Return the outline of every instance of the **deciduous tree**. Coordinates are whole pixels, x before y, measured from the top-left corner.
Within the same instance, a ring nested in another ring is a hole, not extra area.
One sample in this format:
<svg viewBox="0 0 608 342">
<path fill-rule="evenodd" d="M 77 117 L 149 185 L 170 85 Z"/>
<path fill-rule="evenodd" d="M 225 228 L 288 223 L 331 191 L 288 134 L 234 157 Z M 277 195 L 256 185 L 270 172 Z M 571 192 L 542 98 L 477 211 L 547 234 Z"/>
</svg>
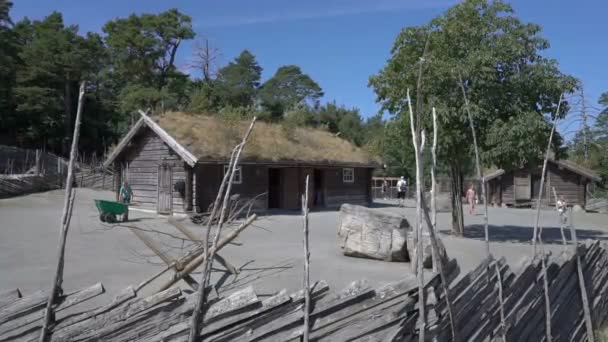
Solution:
<svg viewBox="0 0 608 342">
<path fill-rule="evenodd" d="M 425 95 L 421 102 L 427 128 L 430 121 L 428 113 L 432 103 L 442 115 L 438 117 L 441 134 L 438 159 L 447 165 L 452 183 L 453 231 L 462 235 L 463 229 L 461 195 L 463 175 L 471 160 L 472 139 L 459 82 L 464 85 L 470 104 L 484 164 L 508 168 L 539 161 L 549 130 L 546 115 L 554 111 L 561 92 L 573 91 L 577 80 L 560 72 L 556 61 L 541 56 L 541 52 L 549 47 L 548 41 L 540 37 L 540 26 L 522 22 L 514 15 L 513 8 L 501 1 L 479 0 L 465 0 L 425 25 L 404 28 L 396 39 L 386 66 L 378 74 L 369 78 L 383 109 L 400 117 L 407 111 L 405 91 L 409 87 L 416 90 L 418 69 L 423 63 L 423 80 L 420 92 Z M 428 55 L 422 57 L 428 40 Z M 568 108 L 564 109 L 559 115 L 564 115 Z"/>
</svg>

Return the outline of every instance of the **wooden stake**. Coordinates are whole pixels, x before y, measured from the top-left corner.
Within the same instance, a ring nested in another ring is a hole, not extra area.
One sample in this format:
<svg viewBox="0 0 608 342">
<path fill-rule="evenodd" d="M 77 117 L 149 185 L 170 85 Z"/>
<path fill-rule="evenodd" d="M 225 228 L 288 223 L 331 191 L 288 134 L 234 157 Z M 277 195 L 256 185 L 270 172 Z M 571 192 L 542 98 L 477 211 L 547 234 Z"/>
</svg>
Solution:
<svg viewBox="0 0 608 342">
<path fill-rule="evenodd" d="M 560 96 L 554 118 L 545 155 L 541 177 L 538 200 L 537 201 L 537 209 L 534 228 L 533 233 L 533 252 L 536 256 L 536 244 L 538 237 L 538 229 L 540 216 L 541 204 L 541 200 L 546 172 L 546 169 L 551 149 L 551 146 L 554 133 L 563 97 L 563 92 Z"/>
<path fill-rule="evenodd" d="M 571 238 L 573 243 L 573 252 L 576 257 L 577 261 L 577 274 L 580 293 L 582 302 L 584 317 L 587 333 L 587 341 L 591 342 L 595 342 L 593 326 L 591 318 L 590 306 L 587 293 L 585 281 L 583 273 L 583 267 L 581 259 L 578 253 L 578 244 L 576 232 L 576 229 L 574 228 L 573 221 L 572 209 L 570 209 L 569 214 L 569 222 L 571 234 Z"/>
<path fill-rule="evenodd" d="M 422 221 L 421 198 L 422 186 L 421 182 L 422 178 L 422 167 L 420 159 L 420 152 L 422 145 L 419 141 L 414 123 L 414 117 L 409 90 L 409 87 L 407 90 L 407 96 L 410 118 L 410 123 L 412 138 L 412 142 L 414 146 L 416 166 L 416 221 L 415 242 L 416 250 L 415 254 L 416 258 L 416 264 L 415 269 L 418 280 L 419 302 L 419 314 L 420 324 L 419 341 L 424 342 L 425 340 L 426 320 L 424 278 L 424 272 L 422 262 L 422 252 L 423 248 L 422 243 Z"/>
<path fill-rule="evenodd" d="M 225 194 L 223 194 L 223 201 L 217 228 L 211 250 L 210 257 L 204 259 L 200 285 L 197 295 L 197 301 L 191 319 L 189 338 L 189 342 L 196 342 L 198 338 L 199 333 L 203 327 L 203 323 L 201 317 L 204 306 L 206 302 L 206 288 L 210 278 L 211 264 L 210 260 L 213 260 L 219 240 L 224 221 L 225 216 L 227 212 L 229 199 L 234 178 L 240 156 L 247 142 L 254 127 L 257 118 L 254 117 L 242 141 L 238 146 L 234 154 L 232 162 L 229 167 L 230 176 L 226 186 L 227 188 Z M 208 226 L 209 228 L 214 217 L 211 217 Z M 214 204 L 214 212 L 216 206 Z M 208 229 L 207 234 L 210 234 Z"/>
<path fill-rule="evenodd" d="M 304 240 L 303 238 L 304 247 L 304 272 L 303 289 L 305 298 L 304 311 L 303 342 L 309 342 L 310 317 L 310 291 L 309 268 L 309 260 L 310 256 L 309 247 L 309 231 L 308 227 L 309 223 L 308 218 L 309 175 L 307 174 L 305 184 L 306 189 L 302 201 L 303 226 Z"/>
<path fill-rule="evenodd" d="M 50 335 L 50 327 L 54 320 L 54 315 L 53 308 L 58 298 L 62 293 L 63 272 L 65 257 L 65 250 L 74 201 L 73 185 L 74 177 L 74 165 L 76 161 L 82 113 L 84 103 L 85 87 L 85 82 L 81 82 L 80 87 L 77 114 L 75 120 L 74 129 L 66 182 L 65 198 L 61 221 L 58 252 L 56 269 L 44 314 L 43 324 L 40 335 L 39 341 L 44 342 L 48 340 Z"/>
<path fill-rule="evenodd" d="M 431 210 L 432 226 L 428 229 L 434 231 L 434 233 L 437 233 L 437 225 L 436 221 L 437 217 L 436 202 L 436 194 L 437 190 L 435 174 L 437 165 L 436 151 L 437 145 L 438 135 L 437 118 L 436 111 L 435 107 L 432 108 L 433 130 L 433 141 L 431 150 L 432 160 L 432 164 L 430 172 L 431 176 Z M 432 254 L 433 272 L 437 272 L 437 266 L 436 266 L 439 261 L 438 251 L 434 248 L 432 248 Z"/>
</svg>

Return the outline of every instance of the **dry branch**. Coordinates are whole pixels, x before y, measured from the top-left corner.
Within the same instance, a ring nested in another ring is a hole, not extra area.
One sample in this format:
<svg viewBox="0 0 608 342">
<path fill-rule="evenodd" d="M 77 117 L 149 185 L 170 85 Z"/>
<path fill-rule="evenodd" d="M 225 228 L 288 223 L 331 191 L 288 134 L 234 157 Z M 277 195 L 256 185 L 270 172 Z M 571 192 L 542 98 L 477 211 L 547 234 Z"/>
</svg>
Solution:
<svg viewBox="0 0 608 342">
<path fill-rule="evenodd" d="M 73 184 L 74 182 L 74 165 L 76 161 L 82 113 L 84 103 L 85 87 L 85 82 L 81 82 L 80 86 L 77 113 L 75 120 L 72 144 L 70 154 L 70 158 L 66 183 L 65 200 L 62 215 L 56 269 L 45 310 L 42 328 L 40 334 L 39 341 L 44 342 L 48 340 L 50 331 L 49 329 L 54 320 L 54 316 L 53 307 L 58 297 L 62 292 L 64 261 L 67 236 L 71 219 L 74 202 Z"/>
<path fill-rule="evenodd" d="M 169 280 L 161 287 L 159 291 L 163 291 L 167 289 L 183 278 L 186 275 L 191 273 L 209 257 L 216 253 L 232 241 L 245 229 L 254 222 L 257 217 L 254 213 L 236 229 L 229 234 L 220 241 L 218 243 L 216 247 L 212 247 L 207 253 L 202 252 L 202 250 L 198 250 L 194 253 L 178 262 L 187 262 L 182 271 L 175 273 L 170 280 Z"/>
<path fill-rule="evenodd" d="M 310 256 L 309 247 L 308 210 L 309 176 L 307 174 L 305 184 L 305 194 L 302 200 L 303 226 L 303 231 L 304 237 L 303 241 L 304 247 L 304 270 L 303 289 L 305 298 L 304 309 L 303 342 L 309 342 L 310 318 L 310 304 L 311 300 L 310 297 L 309 262 Z"/>
<path fill-rule="evenodd" d="M 256 121 L 256 117 L 254 117 L 242 141 L 236 148 L 227 172 L 231 175 L 227 181 L 226 190 L 224 194 L 221 193 L 222 189 L 218 193 L 218 198 L 223 195 L 223 201 L 221 209 L 220 216 L 209 258 L 205 255 L 203 262 L 203 269 L 201 277 L 201 283 L 197 295 L 197 301 L 191 319 L 189 337 L 189 342 L 196 342 L 199 332 L 202 328 L 202 321 L 201 317 L 206 301 L 206 287 L 210 280 L 211 263 L 210 261 L 215 255 L 224 221 L 228 208 L 228 203 L 233 182 L 240 156 L 250 136 Z M 213 213 L 208 224 L 208 229 L 206 233 L 205 245 L 207 246 L 209 231 L 214 216 Z M 217 209 L 218 200 L 216 199 L 212 213 Z M 256 216 L 253 214 L 250 218 L 252 223 Z M 226 175 L 223 180 L 222 188 L 226 183 Z"/>
</svg>

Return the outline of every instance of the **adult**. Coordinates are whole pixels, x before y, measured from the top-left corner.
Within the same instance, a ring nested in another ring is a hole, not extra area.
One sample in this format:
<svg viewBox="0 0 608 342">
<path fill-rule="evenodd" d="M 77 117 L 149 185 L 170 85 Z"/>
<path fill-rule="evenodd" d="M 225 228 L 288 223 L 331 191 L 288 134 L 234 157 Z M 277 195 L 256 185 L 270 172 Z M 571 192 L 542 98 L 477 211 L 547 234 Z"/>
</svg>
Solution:
<svg viewBox="0 0 608 342">
<path fill-rule="evenodd" d="M 123 217 L 123 221 L 128 221 L 128 206 L 131 202 L 133 199 L 133 193 L 131 188 L 126 180 L 122 183 L 120 190 L 119 191 L 119 202 L 127 204 L 127 211 L 124 215 Z"/>
<path fill-rule="evenodd" d="M 404 177 L 405 176 L 401 176 L 399 181 L 397 182 L 398 198 L 398 205 L 401 206 L 405 206 L 405 199 L 407 188 L 407 182 Z"/>
</svg>

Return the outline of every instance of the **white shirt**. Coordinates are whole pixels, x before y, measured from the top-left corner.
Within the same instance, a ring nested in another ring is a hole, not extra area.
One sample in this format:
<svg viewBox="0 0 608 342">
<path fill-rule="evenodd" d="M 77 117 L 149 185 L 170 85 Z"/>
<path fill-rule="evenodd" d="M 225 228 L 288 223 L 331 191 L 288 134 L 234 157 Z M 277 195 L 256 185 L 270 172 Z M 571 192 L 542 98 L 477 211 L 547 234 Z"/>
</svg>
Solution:
<svg viewBox="0 0 608 342">
<path fill-rule="evenodd" d="M 404 180 L 399 180 L 397 184 L 397 187 L 398 191 L 404 191 L 407 186 L 407 182 Z"/>
</svg>

